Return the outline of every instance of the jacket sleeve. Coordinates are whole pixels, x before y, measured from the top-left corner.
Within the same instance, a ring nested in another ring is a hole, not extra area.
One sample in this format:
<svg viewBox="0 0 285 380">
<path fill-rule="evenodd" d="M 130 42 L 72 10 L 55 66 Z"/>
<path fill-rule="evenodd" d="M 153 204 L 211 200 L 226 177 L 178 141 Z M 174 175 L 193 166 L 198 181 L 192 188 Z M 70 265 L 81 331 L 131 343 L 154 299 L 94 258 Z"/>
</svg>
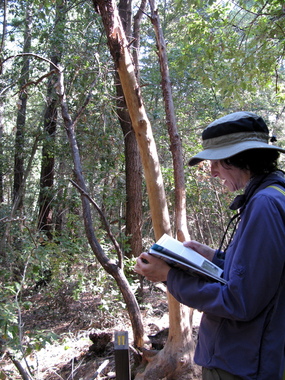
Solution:
<svg viewBox="0 0 285 380">
<path fill-rule="evenodd" d="M 233 241 L 227 251 L 224 269 L 224 277 L 228 281 L 226 285 L 218 283 L 209 283 L 197 277 L 193 277 L 176 269 L 170 269 L 167 281 L 168 290 L 178 301 L 189 306 L 216 316 L 245 321 L 250 320 L 260 313 L 263 309 L 273 298 L 278 288 L 283 274 L 285 258 L 285 229 L 284 222 L 285 218 L 284 211 L 285 199 L 281 202 L 276 201 L 274 197 L 258 193 L 251 201 L 244 212 Z"/>
</svg>

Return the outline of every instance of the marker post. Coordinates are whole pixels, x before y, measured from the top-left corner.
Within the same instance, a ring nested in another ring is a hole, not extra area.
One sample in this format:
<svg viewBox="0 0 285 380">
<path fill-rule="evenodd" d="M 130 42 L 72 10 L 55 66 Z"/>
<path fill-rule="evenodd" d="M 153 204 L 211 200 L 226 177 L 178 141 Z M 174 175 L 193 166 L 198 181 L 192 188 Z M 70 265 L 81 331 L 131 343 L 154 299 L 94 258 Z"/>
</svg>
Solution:
<svg viewBox="0 0 285 380">
<path fill-rule="evenodd" d="M 131 380 L 130 362 L 129 357 L 128 333 L 127 331 L 122 331 L 118 332 L 116 331 L 114 335 L 114 342 L 115 360 L 116 376 L 116 380 Z"/>
</svg>

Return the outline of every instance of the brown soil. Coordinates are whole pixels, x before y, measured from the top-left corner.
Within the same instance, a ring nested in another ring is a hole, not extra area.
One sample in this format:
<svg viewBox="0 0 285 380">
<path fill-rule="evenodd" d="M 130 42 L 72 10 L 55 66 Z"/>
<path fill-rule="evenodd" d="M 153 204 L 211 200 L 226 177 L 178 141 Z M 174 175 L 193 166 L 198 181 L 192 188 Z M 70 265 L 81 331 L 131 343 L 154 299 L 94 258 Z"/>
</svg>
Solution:
<svg viewBox="0 0 285 380">
<path fill-rule="evenodd" d="M 75 380 L 116 379 L 113 338 L 115 331 L 128 331 L 130 347 L 132 343 L 132 330 L 126 310 L 115 304 L 112 310 L 103 310 L 100 296 L 95 296 L 88 292 L 81 294 L 80 299 L 75 301 L 69 292 L 61 292 L 51 298 L 47 290 L 43 288 L 41 292 L 25 296 L 34 306 L 22 314 L 25 345 L 29 344 L 29 336 L 36 332 L 54 332 L 59 338 L 40 350 L 32 353 L 26 360 L 33 373 L 33 380 Z M 167 336 L 168 320 L 167 300 L 164 287 L 151 286 L 146 288 L 146 294 L 141 309 L 145 331 L 156 348 L 162 348 Z M 4 353 L 0 359 L 0 379 L 12 380 L 22 379 L 14 364 Z M 200 313 L 194 313 L 194 333 L 196 334 L 200 319 Z M 25 363 L 21 362 L 22 365 L 25 369 Z M 132 359 L 132 350 L 130 349 L 131 357 Z"/>
</svg>

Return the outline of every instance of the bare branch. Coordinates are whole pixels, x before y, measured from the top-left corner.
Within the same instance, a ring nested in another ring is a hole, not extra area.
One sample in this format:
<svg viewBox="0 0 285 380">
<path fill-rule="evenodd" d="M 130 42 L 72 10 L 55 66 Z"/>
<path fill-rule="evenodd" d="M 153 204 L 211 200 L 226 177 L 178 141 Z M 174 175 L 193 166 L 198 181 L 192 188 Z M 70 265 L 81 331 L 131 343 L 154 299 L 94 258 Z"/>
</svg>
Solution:
<svg viewBox="0 0 285 380">
<path fill-rule="evenodd" d="M 55 65 L 52 61 L 44 57 L 37 54 L 31 53 L 21 53 L 19 54 L 13 55 L 6 58 L 1 61 L 1 73 L 2 71 L 2 65 L 6 62 L 11 59 L 13 59 L 18 57 L 29 56 L 39 59 L 48 63 L 54 67 L 57 71 L 59 71 L 59 67 Z"/>
<path fill-rule="evenodd" d="M 28 373 L 26 371 L 18 360 L 9 352 L 7 352 L 7 354 L 9 358 L 13 363 L 18 370 L 23 380 L 30 380 L 32 379 Z"/>
<path fill-rule="evenodd" d="M 45 74 L 35 81 L 30 81 L 26 83 L 26 84 L 21 87 L 20 91 L 24 91 L 25 89 L 26 88 L 31 85 L 37 85 L 43 80 L 48 77 L 57 72 L 58 71 L 54 69 L 54 70 L 51 71 Z"/>
</svg>

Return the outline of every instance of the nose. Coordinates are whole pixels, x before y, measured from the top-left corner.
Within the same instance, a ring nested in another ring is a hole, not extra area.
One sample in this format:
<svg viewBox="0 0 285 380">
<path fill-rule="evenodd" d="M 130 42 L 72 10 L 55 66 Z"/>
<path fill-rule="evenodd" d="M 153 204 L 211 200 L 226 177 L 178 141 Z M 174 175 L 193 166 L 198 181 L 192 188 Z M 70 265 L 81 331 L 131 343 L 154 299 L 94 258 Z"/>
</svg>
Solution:
<svg viewBox="0 0 285 380">
<path fill-rule="evenodd" d="M 210 166 L 211 176 L 214 177 L 218 177 L 219 173 L 218 168 L 218 161 L 211 161 L 211 168 Z"/>
</svg>

